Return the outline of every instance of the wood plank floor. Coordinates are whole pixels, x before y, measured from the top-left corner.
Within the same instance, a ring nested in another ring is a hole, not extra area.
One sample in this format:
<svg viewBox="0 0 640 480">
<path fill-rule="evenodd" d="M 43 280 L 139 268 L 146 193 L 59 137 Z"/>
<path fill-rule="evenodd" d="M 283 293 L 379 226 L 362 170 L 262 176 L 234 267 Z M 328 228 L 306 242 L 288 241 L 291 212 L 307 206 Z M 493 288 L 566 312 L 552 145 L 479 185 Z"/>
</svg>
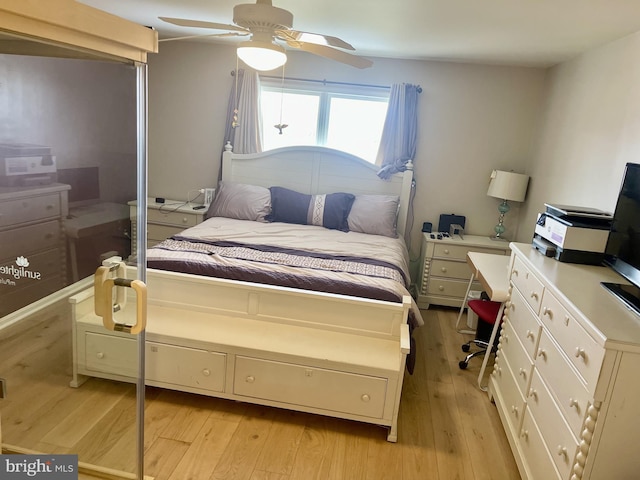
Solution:
<svg viewBox="0 0 640 480">
<path fill-rule="evenodd" d="M 415 331 L 418 355 L 414 374 L 405 376 L 399 420 L 399 438 L 396 444 L 386 442 L 386 428 L 371 425 L 148 387 L 146 395 L 145 444 L 145 474 L 159 480 L 219 480 L 378 479 L 507 480 L 520 478 L 495 407 L 475 385 L 481 359 L 475 359 L 465 371 L 458 369 L 458 361 L 464 356 L 459 346 L 468 339 L 454 331 L 457 310 L 433 307 L 422 312 L 427 325 Z M 0 332 L 0 375 L 8 379 L 8 398 L 0 400 L 4 443 L 49 453 L 78 453 L 82 462 L 130 472 L 134 472 L 135 428 L 135 391 L 132 385 L 92 378 L 78 389 L 68 387 L 71 376 L 70 323 L 66 306 L 62 307 Z"/>
</svg>

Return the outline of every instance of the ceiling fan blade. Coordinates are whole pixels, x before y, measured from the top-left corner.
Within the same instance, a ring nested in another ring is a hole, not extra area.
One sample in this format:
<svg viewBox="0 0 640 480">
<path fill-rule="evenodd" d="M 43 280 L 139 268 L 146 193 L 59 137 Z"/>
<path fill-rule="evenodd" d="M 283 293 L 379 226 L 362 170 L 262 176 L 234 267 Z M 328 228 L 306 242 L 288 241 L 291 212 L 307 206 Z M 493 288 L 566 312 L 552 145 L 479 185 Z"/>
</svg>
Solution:
<svg viewBox="0 0 640 480">
<path fill-rule="evenodd" d="M 227 33 L 213 34 L 209 34 L 191 35 L 178 37 L 174 37 L 159 39 L 158 42 L 164 42 L 182 40 L 197 38 L 202 38 L 217 37 L 221 38 L 228 37 L 240 37 L 249 35 L 249 33 L 239 32 L 225 32 Z"/>
<path fill-rule="evenodd" d="M 365 58 L 350 54 L 327 46 L 310 43 L 296 42 L 288 42 L 289 46 L 336 61 L 362 69 L 371 67 L 373 62 Z"/>
<path fill-rule="evenodd" d="M 204 21 L 184 19 L 167 17 L 157 17 L 163 21 L 174 25 L 186 27 L 205 28 L 223 30 L 228 30 L 244 32 L 248 33 L 248 30 L 244 28 L 238 26 Z"/>
<path fill-rule="evenodd" d="M 354 51 L 355 50 L 353 46 L 339 38 L 331 36 L 307 32 L 292 30 L 276 30 L 275 34 L 283 40 L 288 41 L 301 42 L 340 48 Z"/>
</svg>

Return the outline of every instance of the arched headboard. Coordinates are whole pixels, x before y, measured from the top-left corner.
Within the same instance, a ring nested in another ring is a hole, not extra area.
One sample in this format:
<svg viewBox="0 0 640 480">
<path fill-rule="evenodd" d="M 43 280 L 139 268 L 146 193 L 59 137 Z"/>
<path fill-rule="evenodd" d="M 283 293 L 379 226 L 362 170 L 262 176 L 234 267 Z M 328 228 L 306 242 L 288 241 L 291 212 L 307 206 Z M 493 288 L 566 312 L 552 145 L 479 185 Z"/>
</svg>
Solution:
<svg viewBox="0 0 640 480">
<path fill-rule="evenodd" d="M 326 194 L 340 192 L 345 192 L 357 195 L 369 194 L 374 195 L 397 195 L 400 199 L 397 226 L 398 235 L 404 237 L 407 226 L 413 177 L 412 168 L 394 175 L 388 180 L 382 180 L 376 175 L 379 167 L 351 154 L 326 147 L 312 146 L 286 147 L 253 154 L 239 154 L 232 151 L 231 146 L 227 145 L 223 154 L 222 181 L 257 185 L 266 187 L 279 186 L 307 194 Z"/>
</svg>

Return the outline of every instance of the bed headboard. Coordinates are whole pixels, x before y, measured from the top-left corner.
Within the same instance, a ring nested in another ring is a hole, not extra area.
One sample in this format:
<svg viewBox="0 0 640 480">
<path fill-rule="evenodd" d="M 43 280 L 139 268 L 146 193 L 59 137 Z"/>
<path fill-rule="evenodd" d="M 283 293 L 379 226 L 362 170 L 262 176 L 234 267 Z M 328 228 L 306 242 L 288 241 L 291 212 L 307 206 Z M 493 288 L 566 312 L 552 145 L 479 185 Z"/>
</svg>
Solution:
<svg viewBox="0 0 640 480">
<path fill-rule="evenodd" d="M 399 195 L 400 199 L 397 229 L 400 236 L 405 237 L 413 177 L 412 169 L 394 175 L 388 180 L 382 180 L 377 175 L 379 167 L 351 154 L 329 148 L 316 146 L 304 146 L 286 147 L 253 154 L 235 154 L 228 143 L 223 154 L 222 181 L 257 185 L 266 187 L 279 186 L 307 194 L 322 194 L 345 192 L 355 194 Z"/>
</svg>

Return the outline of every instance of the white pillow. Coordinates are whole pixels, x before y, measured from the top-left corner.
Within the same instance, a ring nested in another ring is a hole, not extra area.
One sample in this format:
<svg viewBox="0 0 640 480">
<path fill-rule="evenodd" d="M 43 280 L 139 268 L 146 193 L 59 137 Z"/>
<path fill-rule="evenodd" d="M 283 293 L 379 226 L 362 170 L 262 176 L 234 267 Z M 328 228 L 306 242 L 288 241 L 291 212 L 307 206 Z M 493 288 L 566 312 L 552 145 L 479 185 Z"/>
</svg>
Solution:
<svg viewBox="0 0 640 480">
<path fill-rule="evenodd" d="M 205 218 L 217 216 L 242 220 L 248 220 L 266 222 L 265 218 L 271 211 L 271 196 L 268 188 L 259 186 L 221 181 L 218 186 L 214 200 L 207 212 Z"/>
<path fill-rule="evenodd" d="M 350 231 L 391 237 L 397 239 L 397 216 L 399 205 L 399 197 L 390 195 L 356 195 L 356 197 L 348 217 L 348 226 Z"/>
</svg>

